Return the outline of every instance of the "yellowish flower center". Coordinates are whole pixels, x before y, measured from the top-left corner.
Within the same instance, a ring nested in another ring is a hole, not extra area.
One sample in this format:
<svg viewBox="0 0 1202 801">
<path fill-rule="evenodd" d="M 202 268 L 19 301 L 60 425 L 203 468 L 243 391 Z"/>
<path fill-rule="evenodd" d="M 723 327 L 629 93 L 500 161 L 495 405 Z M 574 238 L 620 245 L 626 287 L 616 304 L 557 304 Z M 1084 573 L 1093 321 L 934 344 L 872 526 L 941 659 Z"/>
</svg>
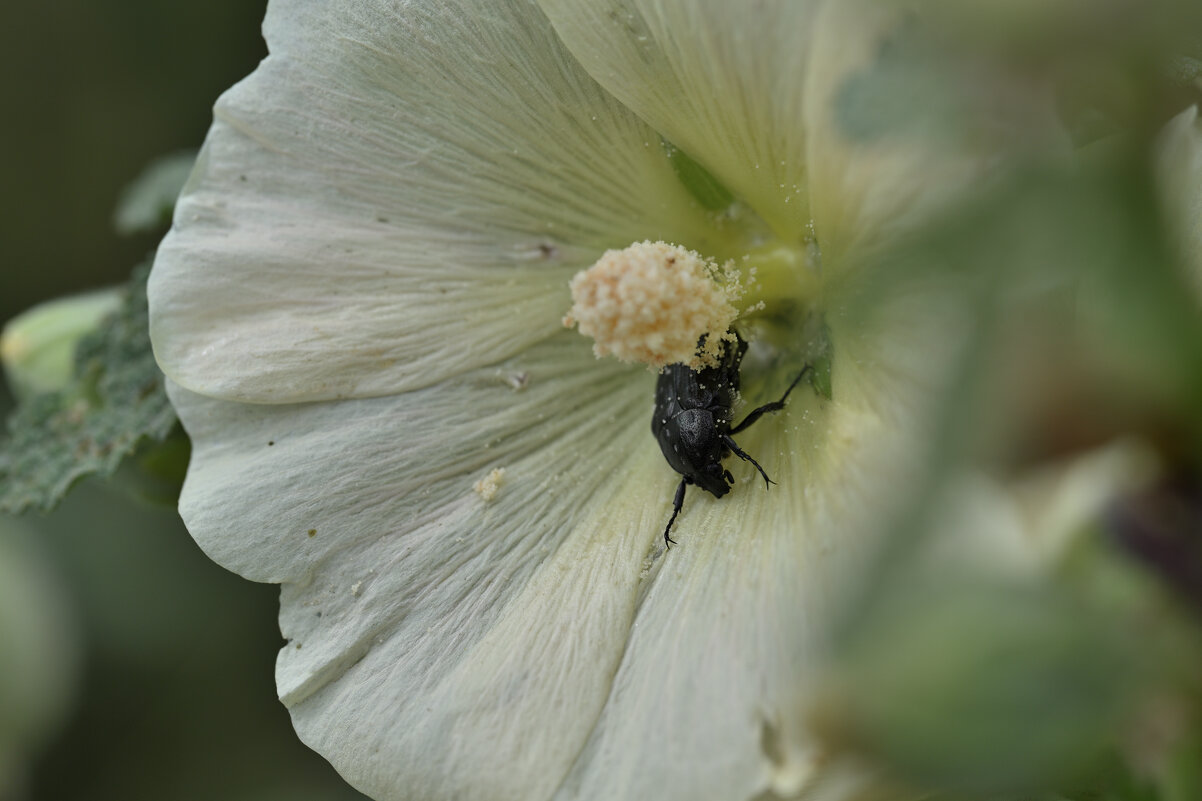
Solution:
<svg viewBox="0 0 1202 801">
<path fill-rule="evenodd" d="M 684 363 L 695 369 L 716 364 L 724 340 L 731 339 L 730 326 L 739 313 L 733 304 L 744 293 L 738 272 L 730 265 L 723 269 L 694 252 L 662 242 L 640 242 L 621 250 L 608 250 L 592 267 L 577 274 L 570 285 L 574 305 L 564 319 L 565 326 L 577 325 L 581 333 L 594 339 L 594 353 L 599 357 L 612 355 L 622 361 L 642 363 L 656 369 L 675 363 Z"/>
</svg>

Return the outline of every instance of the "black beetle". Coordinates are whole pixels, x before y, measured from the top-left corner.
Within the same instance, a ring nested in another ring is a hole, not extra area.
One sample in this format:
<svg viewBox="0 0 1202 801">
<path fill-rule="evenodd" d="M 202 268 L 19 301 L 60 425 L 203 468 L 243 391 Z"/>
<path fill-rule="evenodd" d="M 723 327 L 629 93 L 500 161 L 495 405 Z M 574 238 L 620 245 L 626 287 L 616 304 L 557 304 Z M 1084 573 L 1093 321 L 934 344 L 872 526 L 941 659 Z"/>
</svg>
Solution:
<svg viewBox="0 0 1202 801">
<path fill-rule="evenodd" d="M 733 405 L 740 385 L 740 365 L 749 345 L 733 330 L 735 342 L 727 341 L 718 365 L 697 370 L 679 363 L 666 366 L 657 379 L 655 407 L 651 428 L 669 465 L 682 475 L 673 504 L 673 511 L 664 532 L 665 548 L 676 542 L 669 537 L 671 527 L 682 507 L 686 486 L 696 484 L 721 499 L 729 490 L 734 478 L 720 463 L 730 452 L 752 464 L 764 478 L 766 485 L 773 483 L 756 460 L 739 448 L 731 436 L 749 427 L 764 414 L 782 409 L 789 394 L 812 367 L 806 364 L 778 401 L 765 404 L 751 411 L 739 424 L 732 427 Z"/>
</svg>

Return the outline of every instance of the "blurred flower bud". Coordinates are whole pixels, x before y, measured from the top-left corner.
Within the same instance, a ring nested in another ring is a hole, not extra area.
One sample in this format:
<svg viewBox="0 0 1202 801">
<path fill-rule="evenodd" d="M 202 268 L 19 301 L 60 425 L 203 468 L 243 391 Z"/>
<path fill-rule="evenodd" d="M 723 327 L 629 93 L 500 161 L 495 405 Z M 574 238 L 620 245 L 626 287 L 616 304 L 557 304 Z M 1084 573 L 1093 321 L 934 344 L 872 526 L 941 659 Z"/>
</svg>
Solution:
<svg viewBox="0 0 1202 801">
<path fill-rule="evenodd" d="M 121 290 L 114 288 L 54 300 L 35 306 L 9 321 L 0 335 L 0 355 L 8 382 L 14 394 L 20 398 L 62 389 L 73 377 L 75 347 L 82 338 L 96 329 L 102 319 L 117 309 L 121 301 Z"/>
</svg>

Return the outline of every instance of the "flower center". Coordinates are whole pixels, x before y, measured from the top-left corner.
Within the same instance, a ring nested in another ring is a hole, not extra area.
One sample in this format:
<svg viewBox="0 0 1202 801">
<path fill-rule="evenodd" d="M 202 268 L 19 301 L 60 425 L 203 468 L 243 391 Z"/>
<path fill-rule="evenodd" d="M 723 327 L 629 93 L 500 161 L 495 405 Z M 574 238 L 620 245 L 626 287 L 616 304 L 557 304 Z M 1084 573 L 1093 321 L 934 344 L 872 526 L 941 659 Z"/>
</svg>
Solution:
<svg viewBox="0 0 1202 801">
<path fill-rule="evenodd" d="M 577 325 L 581 333 L 594 338 L 594 352 L 599 358 L 611 354 L 622 361 L 642 363 L 657 369 L 673 363 L 684 363 L 695 369 L 716 364 L 724 339 L 733 338 L 729 327 L 739 313 L 732 303 L 742 297 L 743 289 L 739 273 L 730 265 L 724 270 L 694 252 L 662 242 L 640 242 L 621 250 L 608 250 L 592 267 L 575 275 L 570 285 L 574 304 L 564 319 L 565 326 Z"/>
<path fill-rule="evenodd" d="M 573 305 L 563 321 L 567 327 L 577 326 L 581 333 L 594 339 L 594 353 L 599 357 L 613 355 L 621 361 L 643 363 L 654 369 L 681 362 L 696 370 L 715 365 L 722 351 L 722 342 L 735 339 L 730 327 L 736 318 L 795 318 L 797 310 L 812 303 L 818 284 L 817 271 L 809 269 L 805 252 L 779 244 L 764 245 L 722 266 L 682 247 L 661 242 L 640 242 L 621 250 L 608 250 L 592 267 L 577 274 L 570 283 Z"/>
</svg>

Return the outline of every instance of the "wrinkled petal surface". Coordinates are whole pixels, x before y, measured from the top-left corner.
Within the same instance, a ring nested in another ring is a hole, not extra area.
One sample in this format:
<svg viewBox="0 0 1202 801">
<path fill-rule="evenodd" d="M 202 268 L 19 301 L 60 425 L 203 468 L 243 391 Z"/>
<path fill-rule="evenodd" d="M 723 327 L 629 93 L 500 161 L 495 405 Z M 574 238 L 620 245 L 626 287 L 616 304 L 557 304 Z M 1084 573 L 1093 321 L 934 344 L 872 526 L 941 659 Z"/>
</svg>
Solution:
<svg viewBox="0 0 1202 801">
<path fill-rule="evenodd" d="M 708 221 L 673 173 L 656 134 L 591 80 L 559 43 L 537 5 L 523 0 L 466 0 L 396 4 L 382 0 L 272 0 L 264 28 L 271 54 L 252 75 L 222 96 L 197 167 L 177 207 L 174 228 L 160 248 L 149 291 L 156 354 L 169 377 L 193 391 L 237 400 L 279 402 L 372 396 L 427 385 L 467 368 L 498 361 L 555 332 L 568 304 L 566 280 L 603 250 L 651 237 L 707 250 Z"/>
<path fill-rule="evenodd" d="M 282 583 L 281 628 L 289 641 L 278 662 L 278 687 L 301 736 L 361 789 L 380 799 L 749 798 L 769 788 L 791 792 L 814 780 L 814 761 L 798 715 L 797 680 L 814 658 L 814 641 L 835 588 L 893 496 L 878 477 L 920 452 L 907 442 L 921 427 L 901 424 L 931 362 L 897 338 L 863 339 L 835 332 L 848 359 L 835 375 L 835 402 L 823 401 L 807 387 L 786 408 L 739 435 L 739 442 L 780 483 L 767 492 L 751 466 L 731 462 L 738 484 L 720 501 L 692 488 L 674 534 L 682 545 L 665 553 L 659 547 L 677 477 L 664 463 L 649 432 L 653 376 L 593 358 L 580 338 L 564 333 L 498 366 L 475 369 L 430 387 L 391 397 L 287 406 L 250 405 L 205 398 L 173 385 L 172 396 L 196 448 L 180 508 L 190 530 L 210 557 L 249 578 Z M 497 496 L 486 502 L 471 487 L 494 466 L 506 469 Z"/>
<path fill-rule="evenodd" d="M 564 333 L 502 367 L 477 369 L 428 388 L 398 396 L 295 406 L 249 405 L 213 400 L 173 386 L 172 397 L 197 448 L 179 508 L 190 530 L 214 560 L 252 579 L 283 583 L 281 627 L 289 642 L 278 660 L 278 686 L 301 736 L 363 790 L 378 798 L 546 798 L 569 765 L 602 706 L 633 613 L 643 556 L 656 536 L 667 487 L 639 483 L 639 452 L 647 417 L 650 375 L 595 361 L 579 337 Z M 473 483 L 498 466 L 505 477 L 491 502 L 473 491 Z M 515 391 L 508 378 L 526 372 L 526 388 Z"/>
</svg>

